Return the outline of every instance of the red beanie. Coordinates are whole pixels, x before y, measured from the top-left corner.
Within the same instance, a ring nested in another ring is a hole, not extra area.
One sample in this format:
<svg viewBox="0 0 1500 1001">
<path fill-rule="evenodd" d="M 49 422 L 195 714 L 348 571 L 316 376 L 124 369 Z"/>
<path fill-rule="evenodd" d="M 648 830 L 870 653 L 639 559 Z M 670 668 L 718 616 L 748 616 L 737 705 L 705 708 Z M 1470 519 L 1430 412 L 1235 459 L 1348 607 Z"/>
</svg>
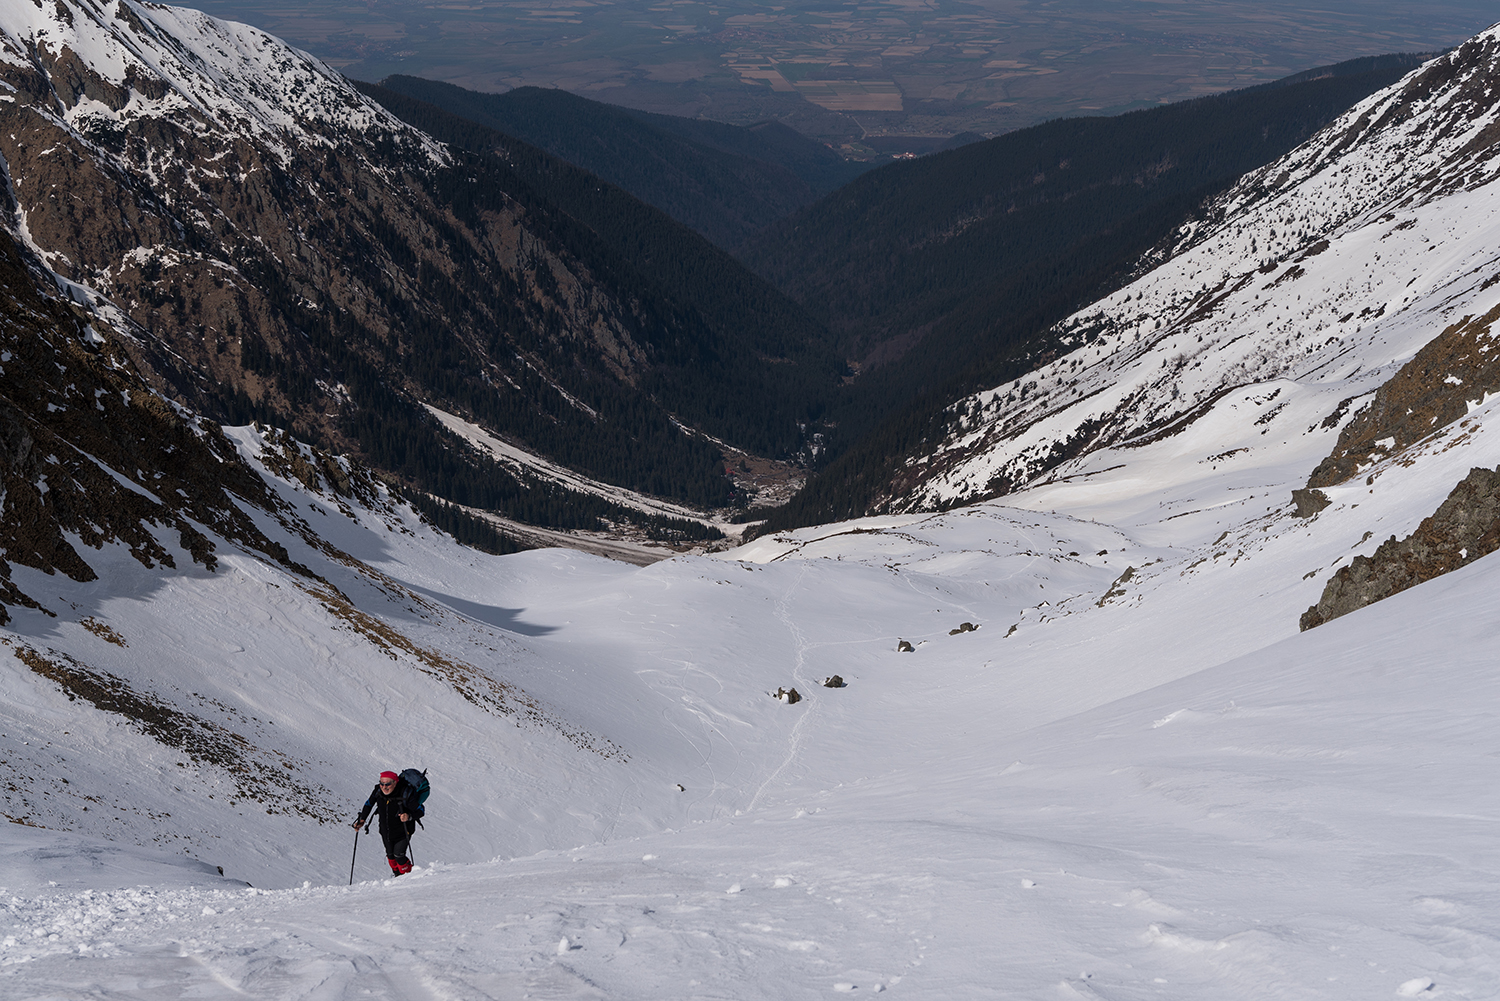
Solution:
<svg viewBox="0 0 1500 1001">
<path fill-rule="evenodd" d="M 394 781 L 398 779 L 397 773 L 390 771 L 384 771 L 380 773 L 380 780 L 389 780 Z"/>
</svg>

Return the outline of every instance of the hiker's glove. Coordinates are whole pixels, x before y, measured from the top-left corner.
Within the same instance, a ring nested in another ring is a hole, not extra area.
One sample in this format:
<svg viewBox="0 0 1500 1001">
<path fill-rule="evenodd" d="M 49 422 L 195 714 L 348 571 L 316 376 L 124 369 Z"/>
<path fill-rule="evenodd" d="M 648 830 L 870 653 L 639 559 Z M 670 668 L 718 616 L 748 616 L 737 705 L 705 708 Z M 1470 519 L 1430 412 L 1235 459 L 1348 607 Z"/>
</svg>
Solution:
<svg viewBox="0 0 1500 1001">
<path fill-rule="evenodd" d="M 363 818 L 356 818 L 351 825 L 354 829 L 358 830 L 362 826 L 363 822 Z"/>
</svg>

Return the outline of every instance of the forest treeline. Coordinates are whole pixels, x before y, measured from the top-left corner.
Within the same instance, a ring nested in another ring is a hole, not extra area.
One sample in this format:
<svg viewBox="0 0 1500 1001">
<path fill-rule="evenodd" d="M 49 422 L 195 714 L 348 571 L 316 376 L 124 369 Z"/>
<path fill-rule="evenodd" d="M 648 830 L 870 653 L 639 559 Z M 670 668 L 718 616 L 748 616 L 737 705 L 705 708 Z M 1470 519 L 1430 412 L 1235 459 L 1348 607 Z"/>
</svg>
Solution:
<svg viewBox="0 0 1500 1001">
<path fill-rule="evenodd" d="M 588 230 L 594 242 L 648 282 L 653 293 L 680 309 L 684 321 L 670 351 L 654 359 L 640 387 L 683 422 L 758 454 L 779 458 L 801 448 L 801 426 L 818 420 L 846 370 L 842 357 L 832 350 L 826 329 L 793 300 L 686 226 L 582 169 L 494 129 L 459 118 L 432 105 L 371 84 L 356 86 L 410 124 L 456 147 L 482 155 L 494 169 L 514 178 L 509 186 Z"/>
</svg>

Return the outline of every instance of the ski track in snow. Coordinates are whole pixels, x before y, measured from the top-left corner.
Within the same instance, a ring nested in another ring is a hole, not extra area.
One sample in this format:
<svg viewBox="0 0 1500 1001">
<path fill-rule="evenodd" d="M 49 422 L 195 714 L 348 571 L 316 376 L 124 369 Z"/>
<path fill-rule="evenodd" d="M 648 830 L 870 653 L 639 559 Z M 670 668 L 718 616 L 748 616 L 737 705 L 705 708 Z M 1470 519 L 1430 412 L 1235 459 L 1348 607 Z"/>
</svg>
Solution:
<svg viewBox="0 0 1500 1001">
<path fill-rule="evenodd" d="M 808 647 L 807 641 L 790 613 L 789 602 L 792 596 L 802 585 L 806 575 L 806 567 L 802 566 L 784 594 L 776 600 L 776 615 L 794 641 L 793 660 L 791 670 L 793 688 L 810 689 L 812 683 L 804 672 Z M 804 697 L 790 735 L 785 758 L 761 785 L 750 799 L 746 809 L 754 809 L 768 789 L 795 760 L 802 741 L 802 735 L 817 704 Z"/>
</svg>

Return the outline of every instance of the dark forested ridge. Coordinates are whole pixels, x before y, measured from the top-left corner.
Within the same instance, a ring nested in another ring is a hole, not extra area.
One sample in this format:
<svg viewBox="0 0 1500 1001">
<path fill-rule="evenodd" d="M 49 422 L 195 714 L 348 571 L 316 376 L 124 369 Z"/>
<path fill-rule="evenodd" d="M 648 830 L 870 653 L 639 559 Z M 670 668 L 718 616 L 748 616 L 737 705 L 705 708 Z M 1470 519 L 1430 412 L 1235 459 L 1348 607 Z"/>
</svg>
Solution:
<svg viewBox="0 0 1500 1001">
<path fill-rule="evenodd" d="M 1310 80 L 1255 88 L 1112 117 L 1062 119 L 992 139 L 875 170 L 764 232 L 744 247 L 742 258 L 825 318 L 855 356 L 863 358 L 887 343 L 886 358 L 900 352 L 887 342 L 937 322 L 984 294 L 995 277 L 1039 261 L 1072 256 L 1077 243 L 1153 205 L 1208 186 L 1222 185 L 1288 151 L 1362 97 L 1390 83 L 1419 62 L 1416 55 L 1357 61 L 1358 73 L 1332 68 Z"/>
<path fill-rule="evenodd" d="M 816 197 L 822 197 L 876 166 L 876 162 L 847 160 L 828 146 L 807 137 L 782 121 L 765 121 L 746 126 L 736 126 L 706 119 L 690 118 L 625 109 L 634 118 L 660 130 L 674 134 L 701 145 L 739 157 L 763 161 L 785 168 L 808 186 Z"/>
<path fill-rule="evenodd" d="M 420 297 L 372 273 L 367 281 L 401 336 L 389 337 L 319 292 L 309 299 L 282 285 L 274 261 L 246 259 L 240 265 L 301 336 L 274 349 L 249 325 L 242 332 L 244 368 L 275 385 L 293 410 L 322 398 L 312 373 L 327 372 L 345 386 L 351 406 L 343 409 L 340 424 L 367 462 L 457 503 L 496 510 L 523 521 L 559 527 L 593 527 L 613 506 L 517 480 L 476 460 L 424 413 L 419 399 L 454 409 L 565 464 L 605 481 L 703 506 L 727 504 L 732 489 L 721 474 L 718 448 L 680 433 L 663 404 L 651 400 L 631 379 L 657 379 L 668 390 L 717 350 L 716 335 L 695 311 L 674 301 L 592 231 L 547 203 L 498 159 L 460 154 L 451 165 L 422 177 L 430 201 L 445 208 L 461 228 L 438 226 L 426 247 L 381 214 L 368 218 L 369 232 Z M 538 303 L 565 296 L 556 271 L 540 255 L 546 250 L 629 306 L 614 318 L 645 358 L 624 378 L 588 343 L 566 335 L 559 309 Z M 466 234 L 490 229 L 489 218 L 519 208 L 541 244 L 522 282 L 486 263 Z M 232 413 L 228 416 L 286 420 L 279 411 Z M 693 417 L 693 400 L 673 398 L 664 403 Z M 495 361 L 501 361 L 506 385 L 496 386 Z M 360 270 L 368 263 L 356 257 L 349 266 Z"/>
<path fill-rule="evenodd" d="M 515 138 L 373 84 L 355 85 L 410 124 L 451 145 L 483 155 L 489 170 L 501 172 L 522 198 L 533 198 L 584 231 L 600 252 L 650 284 L 648 290 L 679 309 L 691 334 L 678 341 L 675 355 L 661 357 L 642 377 L 641 387 L 682 420 L 720 439 L 773 458 L 799 450 L 802 426 L 819 418 L 845 371 L 844 361 L 831 349 L 827 332 L 805 309 L 698 234 L 596 176 Z"/>
<path fill-rule="evenodd" d="M 1293 148 L 1359 100 L 1396 80 L 1426 57 L 1395 54 L 1307 72 L 1274 84 L 1114 117 L 1059 120 L 959 149 L 880 168 L 764 232 L 744 250 L 744 258 L 828 321 L 838 348 L 863 361 L 863 372 L 831 408 L 830 462 L 769 524 L 783 528 L 859 515 L 890 496 L 899 467 L 924 443 L 941 437 L 943 407 L 966 393 L 1016 377 L 1051 358 L 1048 328 L 1071 312 L 1121 285 L 1142 255 L 1171 233 L 1196 206 L 1244 174 Z"/>
<path fill-rule="evenodd" d="M 691 227 L 722 248 L 733 248 L 762 228 L 858 176 L 868 165 L 847 162 L 832 150 L 777 122 L 745 127 L 628 110 L 554 89 L 523 87 L 499 95 L 476 92 L 445 83 L 398 75 L 380 81 L 385 90 L 428 103 L 469 121 L 496 129 L 597 175 Z"/>
</svg>

